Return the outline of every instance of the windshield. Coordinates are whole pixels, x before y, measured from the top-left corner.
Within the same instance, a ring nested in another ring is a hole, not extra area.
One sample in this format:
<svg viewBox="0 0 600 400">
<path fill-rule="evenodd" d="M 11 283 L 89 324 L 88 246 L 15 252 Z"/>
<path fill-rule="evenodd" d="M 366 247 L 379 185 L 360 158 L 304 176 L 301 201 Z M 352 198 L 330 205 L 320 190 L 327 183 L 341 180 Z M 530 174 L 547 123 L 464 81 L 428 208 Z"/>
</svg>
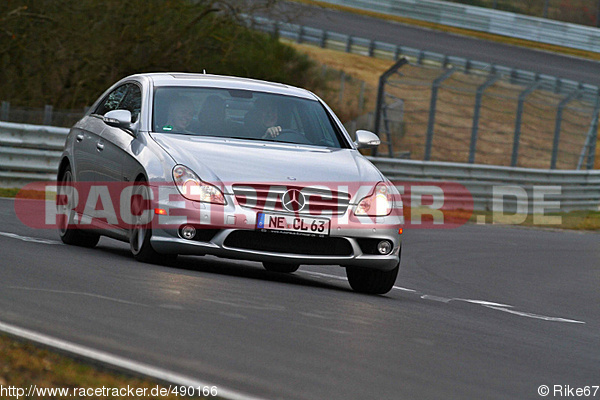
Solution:
<svg viewBox="0 0 600 400">
<path fill-rule="evenodd" d="M 318 101 L 288 96 L 241 90 L 207 88 L 164 87 L 156 89 L 154 95 L 153 130 L 158 133 L 182 134 L 280 142 L 338 148 L 349 148 L 348 144 L 324 107 Z"/>
</svg>

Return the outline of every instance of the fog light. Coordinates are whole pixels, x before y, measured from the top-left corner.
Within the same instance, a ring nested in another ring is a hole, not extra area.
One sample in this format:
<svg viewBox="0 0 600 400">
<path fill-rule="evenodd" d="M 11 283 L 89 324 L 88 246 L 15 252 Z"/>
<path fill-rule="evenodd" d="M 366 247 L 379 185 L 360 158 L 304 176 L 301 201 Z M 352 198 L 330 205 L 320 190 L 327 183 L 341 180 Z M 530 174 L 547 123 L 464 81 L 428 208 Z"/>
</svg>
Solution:
<svg viewBox="0 0 600 400">
<path fill-rule="evenodd" d="M 392 249 L 392 245 L 389 241 L 385 240 L 383 240 L 379 242 L 377 248 L 380 254 L 385 255 L 390 253 Z"/>
<path fill-rule="evenodd" d="M 185 225 L 181 230 L 181 236 L 185 239 L 186 239 L 190 240 L 194 238 L 196 234 L 196 230 L 193 226 L 189 225 Z"/>
</svg>

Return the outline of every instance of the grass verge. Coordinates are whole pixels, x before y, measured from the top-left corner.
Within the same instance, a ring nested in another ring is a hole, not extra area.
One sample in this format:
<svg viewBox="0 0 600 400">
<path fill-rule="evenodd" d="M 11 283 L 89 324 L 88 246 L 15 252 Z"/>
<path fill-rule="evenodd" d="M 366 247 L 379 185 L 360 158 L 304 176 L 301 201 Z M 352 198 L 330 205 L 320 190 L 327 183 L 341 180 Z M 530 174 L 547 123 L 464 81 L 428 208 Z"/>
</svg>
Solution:
<svg viewBox="0 0 600 400">
<path fill-rule="evenodd" d="M 10 188 L 0 188 L 0 197 L 14 198 L 19 193 L 20 189 Z"/>
<path fill-rule="evenodd" d="M 168 390 L 168 388 L 150 380 L 126 375 L 91 365 L 47 349 L 0 334 L 0 386 L 4 388 L 23 388 L 26 394 L 33 384 L 38 388 L 68 388 L 70 396 L 48 395 L 42 397 L 38 395 L 22 397 L 29 399 L 82 399 L 86 398 L 117 399 L 131 398 L 131 396 L 114 395 L 114 388 L 126 394 L 128 389 L 145 389 L 148 395 L 142 397 L 149 399 L 185 399 L 193 397 L 184 397 L 173 394 L 166 396 L 152 396 L 153 390 L 157 392 L 161 389 Z M 80 390 L 107 388 L 106 395 L 94 396 L 83 395 Z M 14 397 L 8 393 L 0 393 L 0 398 L 9 398 Z"/>
<path fill-rule="evenodd" d="M 544 215 L 538 214 L 527 215 L 523 214 L 505 214 L 489 211 L 475 211 L 469 220 L 469 223 L 480 224 L 484 223 L 489 224 L 520 226 L 556 229 L 560 229 L 584 231 L 595 231 L 600 230 L 600 211 L 584 210 L 578 211 L 555 213 L 549 213 Z"/>
<path fill-rule="evenodd" d="M 458 209 L 441 211 L 443 215 L 443 224 L 437 225 L 430 225 L 433 220 L 433 215 L 436 214 L 439 222 L 439 213 L 426 207 L 421 207 L 412 209 L 406 205 L 403 210 L 405 221 L 407 221 L 407 229 L 411 229 L 411 221 L 422 221 L 421 225 L 413 225 L 414 229 L 423 226 L 437 228 L 455 228 L 465 224 L 513 226 L 539 228 L 584 231 L 600 231 L 600 211 L 587 210 L 541 214 L 520 214 L 502 213 L 490 211 L 474 211 Z"/>
</svg>

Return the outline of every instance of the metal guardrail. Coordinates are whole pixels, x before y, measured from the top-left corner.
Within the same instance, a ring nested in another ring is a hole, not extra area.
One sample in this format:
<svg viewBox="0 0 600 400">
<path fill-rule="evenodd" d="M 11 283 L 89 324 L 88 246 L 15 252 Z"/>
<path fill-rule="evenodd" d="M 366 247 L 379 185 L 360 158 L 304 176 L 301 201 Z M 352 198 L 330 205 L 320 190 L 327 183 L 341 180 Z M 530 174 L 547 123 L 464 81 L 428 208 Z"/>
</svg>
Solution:
<svg viewBox="0 0 600 400">
<path fill-rule="evenodd" d="M 535 186 L 557 187 L 561 193 L 546 195 L 545 201 L 560 201 L 560 211 L 587 209 L 599 210 L 600 201 L 600 171 L 577 171 L 530 169 L 470 164 L 406 160 L 369 157 L 369 159 L 391 180 L 406 182 L 430 182 L 439 181 L 460 183 L 469 190 L 469 197 L 473 197 L 475 210 L 492 210 L 495 187 L 515 186 L 524 189 L 529 208 L 534 197 L 533 192 Z M 55 180 L 60 154 L 69 130 L 65 128 L 0 122 L 0 187 L 21 187 L 31 182 Z M 464 191 L 457 193 L 446 193 L 445 202 L 465 203 Z M 510 206 L 524 200 L 507 198 L 503 201 Z"/>
<path fill-rule="evenodd" d="M 600 29 L 536 17 L 527 16 L 509 12 L 435 0 L 322 0 L 323 2 L 408 18 L 461 28 L 543 43 L 596 52 L 600 52 Z"/>
<path fill-rule="evenodd" d="M 403 57 L 408 59 L 411 63 L 441 68 L 453 68 L 457 71 L 484 75 L 495 74 L 509 77 L 514 84 L 527 85 L 538 81 L 540 88 L 562 94 L 569 94 L 575 91 L 580 91 L 581 98 L 592 103 L 600 94 L 600 90 L 598 86 L 525 70 L 423 50 L 324 30 L 296 24 L 279 22 L 263 17 L 245 17 L 248 25 L 268 33 L 276 34 L 285 39 L 350 53 L 390 60 L 397 60 Z M 598 44 L 600 50 L 600 36 Z"/>
<path fill-rule="evenodd" d="M 55 180 L 60 157 L 69 129 L 50 126 L 30 125 L 4 122 L 0 122 L 0 187 L 21 187 L 31 182 Z"/>
<path fill-rule="evenodd" d="M 556 211 L 591 210 L 600 210 L 600 170 L 587 171 L 532 169 L 459 163 L 406 160 L 368 157 L 390 180 L 398 182 L 454 182 L 462 185 L 468 190 L 455 193 L 445 193 L 444 201 L 459 206 L 467 201 L 472 196 L 475 210 L 494 210 L 494 201 L 498 201 L 498 193 L 515 186 L 520 196 L 508 196 L 502 199 L 506 211 L 515 212 L 517 206 L 524 207 L 531 212 L 535 189 L 549 189 L 552 193 L 544 196 L 544 201 L 557 201 L 560 205 Z"/>
</svg>

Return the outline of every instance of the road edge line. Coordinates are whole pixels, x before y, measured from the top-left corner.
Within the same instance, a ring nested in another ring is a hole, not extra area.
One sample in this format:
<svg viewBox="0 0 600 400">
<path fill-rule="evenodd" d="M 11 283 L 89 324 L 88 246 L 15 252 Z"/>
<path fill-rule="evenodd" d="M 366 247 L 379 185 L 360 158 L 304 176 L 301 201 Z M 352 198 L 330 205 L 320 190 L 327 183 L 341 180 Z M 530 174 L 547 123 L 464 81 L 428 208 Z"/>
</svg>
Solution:
<svg viewBox="0 0 600 400">
<path fill-rule="evenodd" d="M 133 373 L 165 383 L 189 387 L 209 387 L 214 386 L 218 388 L 218 394 L 216 398 L 221 398 L 225 400 L 265 400 L 265 399 L 244 394 L 234 390 L 228 389 L 216 384 L 209 384 L 205 382 L 146 364 L 128 359 L 88 347 L 72 343 L 65 340 L 59 339 L 27 329 L 22 328 L 0 321 L 0 332 L 20 339 L 24 339 L 57 350 L 116 369 Z"/>
</svg>

